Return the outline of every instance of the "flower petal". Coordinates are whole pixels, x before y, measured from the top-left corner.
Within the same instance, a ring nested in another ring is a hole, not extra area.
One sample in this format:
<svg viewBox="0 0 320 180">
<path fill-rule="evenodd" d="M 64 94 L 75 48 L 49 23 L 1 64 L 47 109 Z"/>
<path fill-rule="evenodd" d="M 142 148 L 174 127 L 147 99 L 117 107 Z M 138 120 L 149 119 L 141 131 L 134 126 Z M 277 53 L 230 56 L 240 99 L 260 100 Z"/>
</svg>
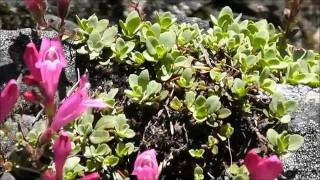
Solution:
<svg viewBox="0 0 320 180">
<path fill-rule="evenodd" d="M 12 80 L 9 81 L 0 94 L 0 123 L 1 123 L 5 120 L 6 116 L 10 113 L 11 110 L 14 106 L 17 101 L 19 94 L 18 86 L 16 81 L 12 79 Z"/>
</svg>

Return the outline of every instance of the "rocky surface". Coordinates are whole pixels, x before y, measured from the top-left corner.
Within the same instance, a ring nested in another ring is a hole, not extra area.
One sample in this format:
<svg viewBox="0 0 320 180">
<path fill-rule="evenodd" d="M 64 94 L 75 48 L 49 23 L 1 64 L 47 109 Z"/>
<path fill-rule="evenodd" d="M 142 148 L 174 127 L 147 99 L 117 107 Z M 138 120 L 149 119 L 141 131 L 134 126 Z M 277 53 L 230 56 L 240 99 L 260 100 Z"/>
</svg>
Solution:
<svg viewBox="0 0 320 180">
<path fill-rule="evenodd" d="M 306 86 L 300 85 L 296 86 L 284 85 L 278 85 L 279 91 L 283 93 L 287 99 L 296 100 L 298 103 L 298 108 L 296 112 L 292 114 L 293 118 L 289 124 L 289 131 L 299 134 L 304 136 L 304 143 L 302 147 L 297 151 L 293 153 L 288 158 L 283 158 L 285 166 L 285 175 L 290 179 L 294 179 L 298 180 L 302 179 L 315 180 L 319 179 L 320 175 L 320 88 L 311 88 Z"/>
</svg>

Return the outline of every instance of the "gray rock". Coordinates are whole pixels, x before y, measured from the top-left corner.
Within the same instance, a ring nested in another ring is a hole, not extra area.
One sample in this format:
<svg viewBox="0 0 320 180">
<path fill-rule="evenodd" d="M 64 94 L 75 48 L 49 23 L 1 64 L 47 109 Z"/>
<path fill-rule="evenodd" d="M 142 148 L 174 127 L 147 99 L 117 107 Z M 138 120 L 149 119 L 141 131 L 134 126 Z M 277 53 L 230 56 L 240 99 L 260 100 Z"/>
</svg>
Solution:
<svg viewBox="0 0 320 180">
<path fill-rule="evenodd" d="M 298 110 L 292 114 L 293 118 L 289 124 L 289 131 L 304 136 L 304 143 L 302 147 L 297 151 L 292 153 L 292 155 L 287 158 L 283 158 L 285 166 L 285 175 L 290 179 L 303 179 L 314 180 L 319 179 L 320 175 L 320 108 L 320 88 L 311 88 L 307 86 L 300 85 L 296 86 L 284 85 L 278 85 L 279 91 L 283 92 L 286 98 L 289 99 L 296 100 L 298 103 Z"/>
<path fill-rule="evenodd" d="M 15 180 L 15 178 L 9 173 L 3 173 L 3 174 L 0 178 L 0 180 Z"/>
</svg>

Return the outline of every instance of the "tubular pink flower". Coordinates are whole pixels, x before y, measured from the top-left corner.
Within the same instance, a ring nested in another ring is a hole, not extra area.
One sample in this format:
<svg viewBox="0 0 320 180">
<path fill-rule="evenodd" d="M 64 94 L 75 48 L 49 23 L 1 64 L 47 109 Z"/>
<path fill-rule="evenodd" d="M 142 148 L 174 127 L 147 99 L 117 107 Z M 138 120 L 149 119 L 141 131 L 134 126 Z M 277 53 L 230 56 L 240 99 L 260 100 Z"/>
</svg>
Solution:
<svg viewBox="0 0 320 180">
<path fill-rule="evenodd" d="M 62 46 L 60 39 L 57 36 L 56 38 L 50 39 L 46 38 L 42 39 L 42 41 L 38 59 L 37 63 L 35 64 L 38 69 L 39 67 L 42 79 L 42 80 L 41 84 L 46 94 L 47 100 L 49 102 L 53 102 L 54 98 L 57 88 L 59 81 L 62 68 L 66 67 L 67 65 Z"/>
<path fill-rule="evenodd" d="M 36 48 L 34 43 L 32 42 L 31 42 L 27 44 L 26 49 L 23 56 L 23 59 L 28 68 L 30 72 L 31 76 L 26 76 L 25 79 L 31 82 L 32 80 L 32 78 L 36 81 L 40 83 L 42 79 L 41 76 L 40 70 L 36 67 L 36 64 L 39 60 L 39 54 L 37 49 Z"/>
<path fill-rule="evenodd" d="M 149 150 L 145 151 L 144 152 L 138 155 L 135 161 L 134 165 L 134 169 L 132 173 L 132 175 L 136 175 L 138 179 L 139 180 L 156 180 L 158 177 L 158 165 L 156 157 L 156 153 L 154 149 Z"/>
<path fill-rule="evenodd" d="M 71 151 L 71 141 L 67 133 L 63 132 L 62 132 L 58 138 L 55 141 L 53 145 L 54 158 L 56 173 L 56 179 L 58 180 L 62 180 L 63 178 L 63 169 L 65 162 Z"/>
<path fill-rule="evenodd" d="M 273 180 L 280 175 L 283 170 L 283 165 L 276 155 L 273 155 L 269 157 L 261 157 L 257 154 L 255 149 L 251 149 L 247 154 L 244 160 L 244 163 L 250 173 L 250 178 L 253 180 Z"/>
<path fill-rule="evenodd" d="M 66 125 L 70 122 L 74 120 L 83 113 L 90 107 L 97 108 L 103 108 L 107 107 L 103 100 L 99 99 L 89 99 L 88 93 L 90 85 L 88 81 L 88 79 L 87 75 L 83 75 L 81 78 L 79 86 L 77 90 L 70 96 L 63 101 L 61 106 L 58 109 L 53 118 L 53 120 L 51 124 L 51 128 L 55 131 L 57 132 L 58 130 Z"/>
<path fill-rule="evenodd" d="M 98 172 L 95 172 L 88 174 L 80 178 L 80 180 L 99 180 L 100 178 L 100 176 Z"/>
<path fill-rule="evenodd" d="M 69 9 L 70 0 L 58 0 L 58 14 L 61 19 L 65 19 L 66 15 L 67 16 Z"/>
<path fill-rule="evenodd" d="M 6 117 L 14 106 L 17 101 L 19 94 L 18 86 L 16 81 L 12 79 L 12 81 L 11 79 L 0 93 L 0 123 L 3 123 Z"/>
</svg>

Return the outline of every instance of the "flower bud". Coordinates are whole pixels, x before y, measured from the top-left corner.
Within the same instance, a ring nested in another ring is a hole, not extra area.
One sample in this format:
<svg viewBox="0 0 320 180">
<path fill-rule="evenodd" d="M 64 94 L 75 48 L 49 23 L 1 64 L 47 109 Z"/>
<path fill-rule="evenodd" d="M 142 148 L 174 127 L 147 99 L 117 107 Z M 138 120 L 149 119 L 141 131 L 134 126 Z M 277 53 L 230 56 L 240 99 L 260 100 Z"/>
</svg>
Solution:
<svg viewBox="0 0 320 180">
<path fill-rule="evenodd" d="M 22 82 L 28 85 L 37 85 L 38 83 L 35 79 L 33 75 L 25 75 L 24 77 L 23 75 Z"/>
<path fill-rule="evenodd" d="M 39 144 L 42 145 L 46 144 L 51 138 L 53 133 L 53 130 L 51 128 L 47 128 L 41 135 L 39 140 Z"/>
<path fill-rule="evenodd" d="M 66 161 L 67 158 L 71 152 L 71 139 L 69 138 L 67 133 L 64 132 L 63 131 L 55 141 L 53 145 L 54 158 L 56 173 L 56 177 L 58 180 L 62 180 L 63 178 L 63 173 L 64 165 Z"/>
<path fill-rule="evenodd" d="M 58 3 L 58 14 L 61 19 L 65 19 L 66 15 L 67 16 L 69 9 L 70 1 L 68 0 L 59 0 Z"/>
<path fill-rule="evenodd" d="M 27 101 L 34 102 L 38 102 L 40 98 L 39 97 L 34 91 L 25 91 L 23 94 L 24 99 Z"/>
<path fill-rule="evenodd" d="M 38 24 L 39 25 L 43 27 L 46 27 L 47 24 L 46 24 L 44 16 L 45 16 L 47 8 L 47 1 L 45 0 L 24 0 L 25 3 L 28 9 L 32 15 L 34 19 Z"/>
<path fill-rule="evenodd" d="M 42 176 L 44 180 L 56 180 L 56 177 L 55 172 L 54 172 L 51 170 L 46 170 L 43 174 Z"/>
<path fill-rule="evenodd" d="M 19 89 L 16 80 L 13 79 L 9 81 L 2 91 L 0 91 L 0 123 L 4 122 L 5 119 L 9 114 L 13 108 L 17 101 L 19 96 Z"/>
</svg>

